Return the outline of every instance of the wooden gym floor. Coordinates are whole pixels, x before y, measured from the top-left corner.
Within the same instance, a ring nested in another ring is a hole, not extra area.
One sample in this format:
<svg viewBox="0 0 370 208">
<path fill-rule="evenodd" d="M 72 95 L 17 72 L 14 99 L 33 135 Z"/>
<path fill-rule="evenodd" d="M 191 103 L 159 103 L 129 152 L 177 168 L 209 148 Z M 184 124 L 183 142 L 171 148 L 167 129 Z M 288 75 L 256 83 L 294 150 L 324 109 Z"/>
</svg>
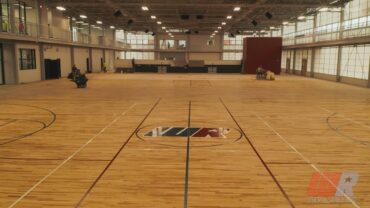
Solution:
<svg viewBox="0 0 370 208">
<path fill-rule="evenodd" d="M 191 208 L 300 207 L 370 207 L 370 90 L 343 84 L 294 76 L 281 76 L 275 81 L 256 81 L 253 76 L 238 75 L 152 74 L 89 74 L 88 89 L 77 89 L 72 82 L 65 79 L 13 86 L 0 86 L 0 207 L 101 207 L 174 208 L 187 207 Z M 312 175 L 317 172 L 321 174 L 350 172 L 358 174 L 357 184 L 353 187 L 354 197 L 345 196 L 339 202 L 333 197 L 313 198 L 307 194 Z M 174 136 L 152 137 L 144 135 L 157 127 L 229 128 L 225 137 L 178 137 Z"/>
</svg>

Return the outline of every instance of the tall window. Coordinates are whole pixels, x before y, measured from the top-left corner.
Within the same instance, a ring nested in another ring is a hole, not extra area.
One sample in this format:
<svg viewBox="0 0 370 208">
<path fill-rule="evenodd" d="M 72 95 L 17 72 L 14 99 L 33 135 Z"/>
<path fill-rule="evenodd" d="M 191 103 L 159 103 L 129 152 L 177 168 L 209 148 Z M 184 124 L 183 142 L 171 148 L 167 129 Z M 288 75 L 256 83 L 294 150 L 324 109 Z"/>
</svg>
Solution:
<svg viewBox="0 0 370 208">
<path fill-rule="evenodd" d="M 127 51 L 125 55 L 125 58 L 128 59 L 137 59 L 141 60 L 139 59 L 148 60 L 154 60 L 154 52 L 139 52 L 131 51 Z"/>
<path fill-rule="evenodd" d="M 283 44 L 285 45 L 289 45 L 294 44 L 295 30 L 295 24 L 290 24 L 288 25 L 284 25 L 283 28 Z"/>
<path fill-rule="evenodd" d="M 323 47 L 325 48 L 320 48 L 315 50 L 315 72 L 317 72 L 323 74 L 336 75 L 337 71 L 338 50 L 338 47 Z"/>
<path fill-rule="evenodd" d="M 370 5 L 370 0 L 354 0 L 352 1 L 351 1 L 347 4 L 346 5 L 344 9 L 344 19 L 343 26 L 344 32 L 343 36 L 346 38 L 360 36 L 366 36 L 370 34 L 370 30 L 365 29 L 370 26 L 370 11 L 369 13 Z"/>
<path fill-rule="evenodd" d="M 135 32 L 137 33 L 128 32 L 126 38 L 126 43 L 130 45 L 132 49 L 152 49 L 156 48 L 154 46 L 155 43 L 154 38 L 152 35 L 144 33 L 145 32 Z"/>
<path fill-rule="evenodd" d="M 297 43 L 308 43 L 313 41 L 313 39 L 311 35 L 313 34 L 313 30 L 314 22 L 313 18 L 308 19 L 308 17 L 306 20 L 301 22 L 297 22 L 297 28 L 296 35 Z"/>
<path fill-rule="evenodd" d="M 4 32 L 8 32 L 10 28 L 9 27 L 9 11 L 8 0 L 1 0 L 1 11 L 0 9 L 1 15 L 1 20 L 0 18 L 1 24 L 1 31 Z"/>
<path fill-rule="evenodd" d="M 241 52 L 224 52 L 223 55 L 223 60 L 242 60 L 243 53 Z"/>
<path fill-rule="evenodd" d="M 369 73 L 370 51 L 370 45 L 358 45 L 354 46 L 343 46 L 342 50 L 341 67 L 341 76 L 367 80 L 368 78 Z"/>
<path fill-rule="evenodd" d="M 19 49 L 20 53 L 20 69 L 23 70 L 27 70 L 36 69 L 36 62 L 35 49 Z"/>
<path fill-rule="evenodd" d="M 178 48 L 181 49 L 185 49 L 187 46 L 187 41 L 185 40 L 179 40 L 178 43 Z"/>
<path fill-rule="evenodd" d="M 19 34 L 25 34 L 27 33 L 26 29 L 26 4 L 24 2 L 18 1 L 18 9 L 17 6 L 15 6 L 18 10 L 18 16 L 16 22 L 17 30 Z"/>
<path fill-rule="evenodd" d="M 247 36 L 239 35 L 234 36 L 236 37 L 231 37 L 227 34 L 225 34 L 224 37 L 224 41 L 223 46 L 224 50 L 242 50 L 243 48 L 243 38 Z"/>
<path fill-rule="evenodd" d="M 175 41 L 173 40 L 160 40 L 160 49 L 173 49 L 175 46 Z"/>
</svg>

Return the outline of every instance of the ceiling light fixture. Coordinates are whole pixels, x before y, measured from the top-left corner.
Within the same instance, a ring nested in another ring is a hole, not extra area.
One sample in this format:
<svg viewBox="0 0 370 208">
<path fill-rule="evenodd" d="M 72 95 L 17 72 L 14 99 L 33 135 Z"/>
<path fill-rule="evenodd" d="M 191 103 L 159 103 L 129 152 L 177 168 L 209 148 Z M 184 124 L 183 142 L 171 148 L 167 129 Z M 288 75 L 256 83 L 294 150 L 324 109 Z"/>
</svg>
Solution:
<svg viewBox="0 0 370 208">
<path fill-rule="evenodd" d="M 157 24 L 160 25 L 163 23 L 161 21 L 157 21 Z"/>
<path fill-rule="evenodd" d="M 102 24 L 102 21 L 96 21 L 97 24 Z"/>
<path fill-rule="evenodd" d="M 230 14 L 228 17 L 227 15 L 227 19 L 232 19 L 232 16 Z"/>
<path fill-rule="evenodd" d="M 219 26 L 218 29 L 221 30 L 223 28 Z"/>
<path fill-rule="evenodd" d="M 85 19 L 88 17 L 85 15 L 80 15 L 80 18 Z"/>
<path fill-rule="evenodd" d="M 148 11 L 150 9 L 146 6 L 143 6 L 141 7 L 143 11 Z"/>
<path fill-rule="evenodd" d="M 237 12 L 241 10 L 241 7 L 234 7 L 234 11 Z"/>
<path fill-rule="evenodd" d="M 226 22 L 223 22 L 220 24 L 225 25 L 226 25 Z"/>
<path fill-rule="evenodd" d="M 151 18 L 152 19 L 156 19 L 156 16 L 152 15 Z"/>
<path fill-rule="evenodd" d="M 110 26 L 111 29 L 115 29 L 115 26 Z"/>
<path fill-rule="evenodd" d="M 66 11 L 66 8 L 61 6 L 57 6 L 56 9 L 60 11 Z"/>
<path fill-rule="evenodd" d="M 299 15 L 298 20 L 305 20 L 307 18 L 304 16 L 300 16 Z"/>
</svg>

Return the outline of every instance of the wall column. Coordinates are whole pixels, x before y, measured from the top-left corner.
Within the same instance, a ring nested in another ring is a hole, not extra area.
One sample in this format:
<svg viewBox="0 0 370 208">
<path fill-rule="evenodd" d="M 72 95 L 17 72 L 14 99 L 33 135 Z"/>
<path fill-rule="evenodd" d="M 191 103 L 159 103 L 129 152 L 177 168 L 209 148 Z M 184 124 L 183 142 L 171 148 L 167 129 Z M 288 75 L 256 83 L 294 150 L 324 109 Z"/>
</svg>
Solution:
<svg viewBox="0 0 370 208">
<path fill-rule="evenodd" d="M 311 53 L 311 72 L 310 77 L 314 77 L 315 63 L 315 48 L 310 49 L 312 50 Z"/>
<path fill-rule="evenodd" d="M 103 56 L 102 59 L 103 57 L 103 62 L 106 63 L 106 49 L 104 47 L 103 52 Z"/>
<path fill-rule="evenodd" d="M 91 29 L 91 25 L 89 23 L 88 29 L 88 33 L 89 37 L 88 40 L 89 44 L 92 44 Z"/>
<path fill-rule="evenodd" d="M 113 47 L 117 47 L 117 43 L 116 45 L 117 42 L 116 37 L 116 31 L 114 28 L 113 33 Z"/>
<path fill-rule="evenodd" d="M 297 31 L 298 27 L 298 22 L 295 22 L 294 36 L 295 35 L 296 36 Z M 294 37 L 294 45 L 298 44 L 297 43 L 297 41 L 296 37 Z"/>
<path fill-rule="evenodd" d="M 75 65 L 74 51 L 74 47 L 72 45 L 70 49 L 71 60 L 71 64 L 72 68 L 74 64 Z"/>
<path fill-rule="evenodd" d="M 45 71 L 44 56 L 44 44 L 42 43 L 39 44 L 40 61 L 40 66 L 41 76 L 41 80 L 45 80 L 46 79 L 45 75 Z"/>
<path fill-rule="evenodd" d="M 338 46 L 338 50 L 337 67 L 336 80 L 337 82 L 341 82 L 341 67 L 342 51 L 342 47 L 344 46 Z M 344 20 L 344 7 L 345 6 L 341 7 L 340 15 L 339 28 L 339 40 L 342 40 L 343 38 L 343 28 L 342 28 Z"/>
<path fill-rule="evenodd" d="M 93 71 L 93 67 L 92 60 L 93 57 L 92 56 L 92 48 L 87 49 L 89 50 L 89 70 L 92 74 Z"/>
<path fill-rule="evenodd" d="M 73 35 L 73 21 L 71 17 L 69 19 L 69 24 L 70 34 L 70 38 L 71 42 L 74 42 Z"/>
<path fill-rule="evenodd" d="M 344 6 L 342 6 L 340 11 L 340 15 L 339 28 L 339 40 L 342 40 L 343 38 L 343 29 L 344 15 L 345 9 L 344 11 Z"/>
<path fill-rule="evenodd" d="M 342 51 L 342 47 L 344 46 L 338 46 L 338 52 L 337 65 L 336 80 L 338 82 L 342 81 L 341 80 L 341 67 Z"/>
<path fill-rule="evenodd" d="M 369 68 L 368 81 L 368 86 L 366 87 L 370 88 L 370 66 L 369 64 Z"/>
<path fill-rule="evenodd" d="M 313 29 L 312 42 L 316 42 L 316 34 L 315 30 L 317 27 L 317 14 L 315 14 L 313 20 Z"/>
<path fill-rule="evenodd" d="M 296 49 L 293 49 L 293 60 L 290 60 L 294 62 L 292 62 L 293 64 L 293 66 L 291 70 L 292 70 L 292 74 L 296 74 L 296 68 L 295 70 L 296 64 Z"/>
</svg>

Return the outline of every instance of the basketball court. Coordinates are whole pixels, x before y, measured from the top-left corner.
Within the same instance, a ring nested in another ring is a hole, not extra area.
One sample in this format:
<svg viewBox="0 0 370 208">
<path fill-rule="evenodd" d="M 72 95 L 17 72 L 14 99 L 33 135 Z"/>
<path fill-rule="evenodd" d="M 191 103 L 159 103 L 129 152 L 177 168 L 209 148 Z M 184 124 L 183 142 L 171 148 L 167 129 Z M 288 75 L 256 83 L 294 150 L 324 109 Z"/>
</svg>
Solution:
<svg viewBox="0 0 370 208">
<path fill-rule="evenodd" d="M 370 93 L 368 89 L 332 82 L 295 76 L 282 75 L 275 81 L 257 81 L 254 76 L 239 75 L 193 74 L 91 74 L 88 89 L 78 89 L 65 79 L 12 86 L 0 86 L 0 207 L 162 207 L 187 207 L 191 208 L 216 207 L 235 208 L 244 207 L 370 207 Z M 344 192 L 336 186 L 344 175 L 348 176 L 347 187 Z M 326 187 L 314 187 L 318 184 Z"/>
</svg>

